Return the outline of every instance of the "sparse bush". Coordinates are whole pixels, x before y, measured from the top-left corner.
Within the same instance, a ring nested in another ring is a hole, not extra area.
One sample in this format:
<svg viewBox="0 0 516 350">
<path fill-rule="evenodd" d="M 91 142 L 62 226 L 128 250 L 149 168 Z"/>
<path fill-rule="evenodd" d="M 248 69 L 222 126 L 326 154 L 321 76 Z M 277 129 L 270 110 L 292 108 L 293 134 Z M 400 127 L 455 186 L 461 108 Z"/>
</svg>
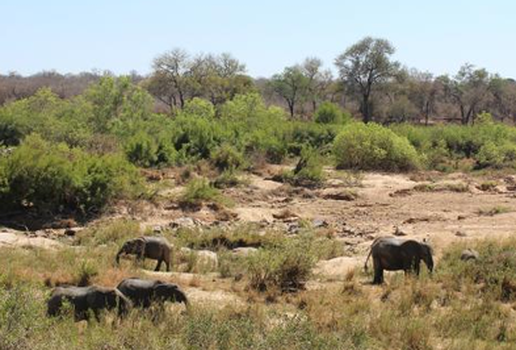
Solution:
<svg viewBox="0 0 516 350">
<path fill-rule="evenodd" d="M 260 250 L 257 254 L 253 255 L 249 258 L 249 283 L 252 288 L 260 291 L 264 291 L 277 289 L 283 292 L 291 292 L 303 289 L 306 282 L 311 274 L 311 270 L 316 262 L 308 239 L 299 238 L 295 239 L 287 240 L 281 245 L 269 250 Z"/>
<path fill-rule="evenodd" d="M 345 169 L 368 170 L 399 171 L 408 171 L 418 169 L 420 165 L 419 157 L 416 151 L 406 138 L 398 136 L 388 129 L 376 124 L 365 124 L 355 123 L 346 126 L 334 141 L 333 150 L 333 154 L 336 160 L 338 168 Z"/>
</svg>

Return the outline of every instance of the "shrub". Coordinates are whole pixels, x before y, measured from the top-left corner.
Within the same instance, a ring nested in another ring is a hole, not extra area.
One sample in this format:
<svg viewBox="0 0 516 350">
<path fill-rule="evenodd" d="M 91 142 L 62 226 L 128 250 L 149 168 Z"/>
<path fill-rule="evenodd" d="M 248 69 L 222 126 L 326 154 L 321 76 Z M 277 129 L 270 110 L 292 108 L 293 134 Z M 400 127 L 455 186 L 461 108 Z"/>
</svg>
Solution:
<svg viewBox="0 0 516 350">
<path fill-rule="evenodd" d="M 306 148 L 301 152 L 301 156 L 294 170 L 285 172 L 279 175 L 279 180 L 282 182 L 286 182 L 296 186 L 301 186 L 312 187 L 321 185 L 324 179 L 322 163 L 320 155 L 313 149 Z"/>
<path fill-rule="evenodd" d="M 342 111 L 336 104 L 327 101 L 320 104 L 316 111 L 314 115 L 314 119 L 316 123 L 325 124 L 341 124 L 347 122 L 349 122 L 351 118 L 349 114 Z"/>
<path fill-rule="evenodd" d="M 201 207 L 205 202 L 209 202 L 222 203 L 224 200 L 219 190 L 212 186 L 208 180 L 204 178 L 196 178 L 188 182 L 183 192 L 180 196 L 179 200 L 179 204 L 183 207 L 193 209 L 197 209 Z"/>
<path fill-rule="evenodd" d="M 403 171 L 408 171 L 420 168 L 420 162 L 419 157 L 416 151 L 406 138 L 397 135 L 388 129 L 376 124 L 367 124 L 355 123 L 345 127 L 343 131 L 336 137 L 333 147 L 333 154 L 337 163 L 337 168 L 364 170 Z"/>
<path fill-rule="evenodd" d="M 186 102 L 182 112 L 183 113 L 192 117 L 198 117 L 210 119 L 215 117 L 215 109 L 212 103 L 204 99 L 196 97 Z"/>
<path fill-rule="evenodd" d="M 278 289 L 283 292 L 289 292 L 296 291 L 303 288 L 310 275 L 315 263 L 315 257 L 312 252 L 310 239 L 302 238 L 286 240 L 281 244 L 269 250 L 262 249 L 257 253 L 249 257 L 249 265 L 248 270 L 251 288 L 261 291 Z"/>
<path fill-rule="evenodd" d="M 223 171 L 231 169 L 239 169 L 244 163 L 244 159 L 243 154 L 239 152 L 236 148 L 226 143 L 215 150 L 211 157 L 212 163 L 219 171 Z"/>
<path fill-rule="evenodd" d="M 123 158 L 118 155 L 92 156 L 78 149 L 72 149 L 63 144 L 51 145 L 35 134 L 26 138 L 24 142 L 6 159 L 2 163 L 2 174 L 0 198 L 4 206 L 11 209 L 32 206 L 41 210 L 59 211 L 68 210 L 77 210 L 83 213 L 101 210 L 110 200 L 118 198 L 125 198 L 133 196 L 139 188 L 140 179 L 136 169 Z"/>
</svg>

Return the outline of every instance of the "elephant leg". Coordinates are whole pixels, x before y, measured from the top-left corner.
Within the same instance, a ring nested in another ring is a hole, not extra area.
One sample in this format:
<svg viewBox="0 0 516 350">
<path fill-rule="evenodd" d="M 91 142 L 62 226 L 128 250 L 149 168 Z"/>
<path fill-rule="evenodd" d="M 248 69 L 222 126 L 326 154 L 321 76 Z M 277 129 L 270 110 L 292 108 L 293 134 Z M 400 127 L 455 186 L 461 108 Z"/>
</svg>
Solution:
<svg viewBox="0 0 516 350">
<path fill-rule="evenodd" d="M 418 259 L 416 259 L 414 266 L 415 272 L 418 277 L 420 273 L 420 260 Z"/>
<path fill-rule="evenodd" d="M 155 271 L 159 271 L 163 261 L 162 259 L 159 259 L 155 269 Z"/>
<path fill-rule="evenodd" d="M 100 313 L 99 309 L 96 308 L 93 310 L 95 318 L 97 322 L 100 322 Z"/>
<path fill-rule="evenodd" d="M 375 262 L 374 267 L 374 277 L 373 284 L 382 284 L 383 282 L 383 269 L 379 264 Z"/>
<path fill-rule="evenodd" d="M 166 271 L 169 272 L 170 270 L 170 260 L 169 258 L 165 260 L 166 267 Z"/>
</svg>

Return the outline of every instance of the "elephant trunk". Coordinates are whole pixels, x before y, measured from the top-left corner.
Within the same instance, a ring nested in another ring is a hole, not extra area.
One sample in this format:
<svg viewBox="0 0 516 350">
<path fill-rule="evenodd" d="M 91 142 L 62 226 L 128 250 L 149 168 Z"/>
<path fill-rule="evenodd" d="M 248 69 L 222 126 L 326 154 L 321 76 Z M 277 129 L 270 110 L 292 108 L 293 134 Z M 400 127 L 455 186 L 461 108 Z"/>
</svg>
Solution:
<svg viewBox="0 0 516 350">
<path fill-rule="evenodd" d="M 120 256 L 122 255 L 123 251 L 123 249 L 121 249 L 117 254 L 115 260 L 116 265 L 119 265 L 120 261 Z"/>
</svg>

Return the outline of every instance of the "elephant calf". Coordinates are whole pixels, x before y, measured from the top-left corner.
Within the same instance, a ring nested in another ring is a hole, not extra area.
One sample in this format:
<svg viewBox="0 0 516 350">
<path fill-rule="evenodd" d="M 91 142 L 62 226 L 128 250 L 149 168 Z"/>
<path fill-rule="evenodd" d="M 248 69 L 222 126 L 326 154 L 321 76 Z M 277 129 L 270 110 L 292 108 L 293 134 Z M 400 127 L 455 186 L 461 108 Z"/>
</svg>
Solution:
<svg viewBox="0 0 516 350">
<path fill-rule="evenodd" d="M 94 313 L 95 317 L 99 321 L 100 311 L 118 308 L 118 312 L 119 316 L 123 316 L 131 305 L 131 301 L 116 289 L 93 286 L 84 287 L 66 286 L 61 286 L 54 289 L 47 303 L 47 316 L 58 316 L 62 311 L 63 303 L 68 302 L 73 308 L 76 321 L 89 320 L 90 310 Z"/>
<path fill-rule="evenodd" d="M 148 308 L 153 304 L 157 304 L 163 306 L 164 302 L 167 301 L 183 303 L 188 307 L 188 300 L 184 292 L 176 284 L 168 283 L 157 280 L 146 280 L 135 278 L 129 278 L 122 281 L 117 287 L 127 298 L 131 300 L 135 307 Z"/>
<path fill-rule="evenodd" d="M 146 258 L 153 259 L 158 261 L 155 271 L 159 271 L 162 263 L 165 262 L 166 267 L 166 271 L 170 271 L 171 253 L 171 247 L 169 242 L 164 237 L 158 237 L 142 236 L 125 242 L 119 251 L 116 256 L 116 263 L 119 264 L 120 255 L 129 254 L 136 255 L 137 260 L 143 260 Z"/>
<path fill-rule="evenodd" d="M 384 282 L 383 271 L 386 270 L 391 271 L 400 270 L 404 270 L 406 275 L 413 270 L 418 276 L 420 272 L 420 263 L 422 259 L 431 273 L 433 269 L 432 249 L 428 244 L 415 241 L 416 240 L 407 240 L 391 237 L 379 237 L 371 245 L 370 251 L 365 263 L 365 268 L 367 272 L 367 262 L 372 254 L 374 270 L 374 277 L 373 284 L 380 284 Z"/>
</svg>

